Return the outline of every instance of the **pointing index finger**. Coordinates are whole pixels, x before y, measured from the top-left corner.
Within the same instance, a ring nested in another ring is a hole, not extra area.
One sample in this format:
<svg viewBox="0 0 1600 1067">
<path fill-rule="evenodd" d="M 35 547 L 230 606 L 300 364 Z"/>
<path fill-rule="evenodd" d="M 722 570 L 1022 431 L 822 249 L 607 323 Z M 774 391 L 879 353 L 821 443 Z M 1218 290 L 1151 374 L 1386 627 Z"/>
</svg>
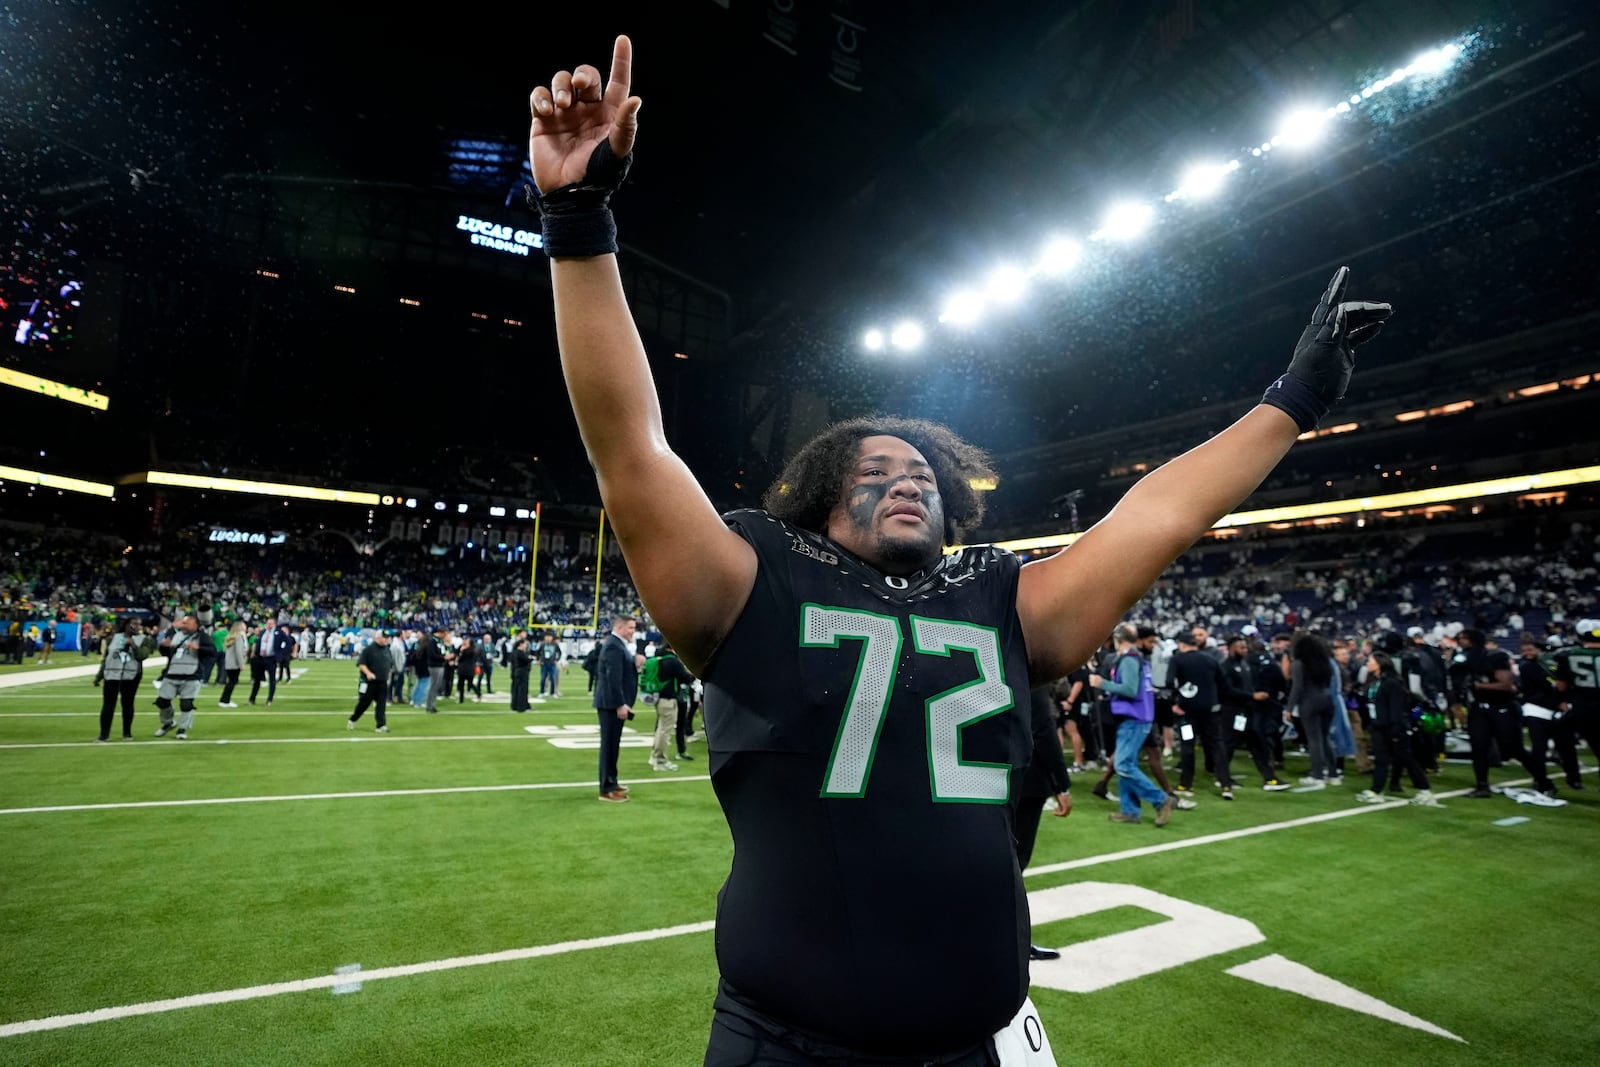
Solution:
<svg viewBox="0 0 1600 1067">
<path fill-rule="evenodd" d="M 630 96 L 632 55 L 630 39 L 625 35 L 621 35 L 616 38 L 610 76 L 605 91 L 606 102 L 614 106 L 619 106 Z"/>
<path fill-rule="evenodd" d="M 1348 266 L 1341 266 L 1334 274 L 1313 315 L 1313 323 L 1320 325 L 1326 322 L 1331 308 L 1342 302 L 1346 290 L 1349 271 Z"/>
</svg>

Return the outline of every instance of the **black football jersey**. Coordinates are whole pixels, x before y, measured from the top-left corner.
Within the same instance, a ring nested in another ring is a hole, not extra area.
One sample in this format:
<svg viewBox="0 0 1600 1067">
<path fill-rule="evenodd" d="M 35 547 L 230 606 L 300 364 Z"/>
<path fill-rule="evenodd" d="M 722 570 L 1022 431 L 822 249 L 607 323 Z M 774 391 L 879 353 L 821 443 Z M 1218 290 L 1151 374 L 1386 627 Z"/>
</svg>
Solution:
<svg viewBox="0 0 1600 1067">
<path fill-rule="evenodd" d="M 1568 684 L 1564 697 L 1575 710 L 1594 711 L 1600 710 L 1600 647 L 1580 645 L 1564 648 L 1557 652 L 1555 678 Z"/>
<path fill-rule="evenodd" d="M 1011 830 L 1010 785 L 1032 758 L 1027 658 L 1015 605 L 1020 561 L 994 547 L 962 549 L 911 578 L 886 576 L 829 540 L 753 509 L 724 517 L 756 550 L 759 570 L 747 606 L 704 672 L 706 729 L 713 785 L 733 835 L 735 857 L 718 901 L 716 941 L 724 997 L 851 1049 L 884 1054 L 936 1053 L 975 1044 L 1008 1023 L 1026 996 L 1029 917 Z"/>
</svg>

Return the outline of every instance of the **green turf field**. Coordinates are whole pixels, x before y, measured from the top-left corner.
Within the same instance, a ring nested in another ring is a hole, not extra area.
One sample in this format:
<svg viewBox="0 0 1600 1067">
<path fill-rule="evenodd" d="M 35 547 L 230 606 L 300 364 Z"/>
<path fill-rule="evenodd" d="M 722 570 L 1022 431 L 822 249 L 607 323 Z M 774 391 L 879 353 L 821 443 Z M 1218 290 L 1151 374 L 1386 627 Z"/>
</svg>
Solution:
<svg viewBox="0 0 1600 1067">
<path fill-rule="evenodd" d="M 621 750 L 633 803 L 597 802 L 595 754 L 581 728 L 593 728 L 581 669 L 567 674 L 565 697 L 516 716 L 504 698 L 392 713 L 389 737 L 343 728 L 354 699 L 352 665 L 317 662 L 279 693 L 273 708 L 217 709 L 218 688 L 204 688 L 191 740 L 154 739 L 153 687 L 140 698 L 134 740 L 95 745 L 99 692 L 84 678 L 0 690 L 0 1064 L 411 1064 L 694 1065 L 703 1053 L 716 974 L 710 920 L 732 848 L 707 780 L 704 744 L 674 773 L 651 772 L 645 746 Z M 1039 942 L 1068 949 L 1062 962 L 1035 966 L 1034 996 L 1061 1064 L 1590 1064 L 1600 1060 L 1600 782 L 1559 810 L 1446 796 L 1444 811 L 1354 805 L 1359 780 L 1321 793 L 1263 795 L 1252 778 L 1232 805 L 1207 790 L 1167 828 L 1111 825 L 1083 781 L 1070 819 L 1045 818 L 1028 880 Z M 1443 791 L 1470 787 L 1470 770 L 1452 765 L 1440 778 Z M 632 725 L 643 744 L 654 720 L 647 710 Z"/>
</svg>

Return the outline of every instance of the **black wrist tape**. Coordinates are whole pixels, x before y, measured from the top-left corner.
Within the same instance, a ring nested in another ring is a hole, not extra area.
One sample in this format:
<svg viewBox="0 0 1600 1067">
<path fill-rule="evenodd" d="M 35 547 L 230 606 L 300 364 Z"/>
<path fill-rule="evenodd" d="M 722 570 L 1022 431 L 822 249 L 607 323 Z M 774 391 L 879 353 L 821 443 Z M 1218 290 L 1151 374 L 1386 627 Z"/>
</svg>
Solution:
<svg viewBox="0 0 1600 1067">
<path fill-rule="evenodd" d="M 590 157 L 582 180 L 539 195 L 529 188 L 528 198 L 541 214 L 543 230 L 543 247 L 547 257 L 588 257 L 616 253 L 618 249 L 616 227 L 609 205 L 609 197 L 622 183 L 632 162 L 632 151 L 620 159 L 611 151 L 609 140 L 600 140 Z"/>
<path fill-rule="evenodd" d="M 1286 372 L 1266 389 L 1261 402 L 1280 408 L 1292 417 L 1302 433 L 1315 429 L 1330 409 L 1330 405 L 1322 400 L 1311 385 L 1296 375 Z"/>
</svg>

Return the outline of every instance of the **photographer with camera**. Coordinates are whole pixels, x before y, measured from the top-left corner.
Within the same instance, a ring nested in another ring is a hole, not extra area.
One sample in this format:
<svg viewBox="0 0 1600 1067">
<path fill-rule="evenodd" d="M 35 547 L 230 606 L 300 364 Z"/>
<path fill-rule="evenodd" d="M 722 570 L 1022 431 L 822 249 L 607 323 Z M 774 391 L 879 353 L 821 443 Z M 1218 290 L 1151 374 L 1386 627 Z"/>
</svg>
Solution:
<svg viewBox="0 0 1600 1067">
<path fill-rule="evenodd" d="M 162 673 L 156 703 L 162 721 L 155 734 L 156 738 L 164 736 L 176 726 L 178 740 L 186 740 L 193 720 L 195 704 L 206 666 L 215 655 L 215 647 L 208 632 L 200 632 L 201 621 L 196 614 L 180 611 L 169 628 L 163 632 L 158 642 L 158 649 L 168 657 L 167 667 Z M 174 697 L 178 699 L 180 712 L 175 724 L 172 710 Z"/>
</svg>

